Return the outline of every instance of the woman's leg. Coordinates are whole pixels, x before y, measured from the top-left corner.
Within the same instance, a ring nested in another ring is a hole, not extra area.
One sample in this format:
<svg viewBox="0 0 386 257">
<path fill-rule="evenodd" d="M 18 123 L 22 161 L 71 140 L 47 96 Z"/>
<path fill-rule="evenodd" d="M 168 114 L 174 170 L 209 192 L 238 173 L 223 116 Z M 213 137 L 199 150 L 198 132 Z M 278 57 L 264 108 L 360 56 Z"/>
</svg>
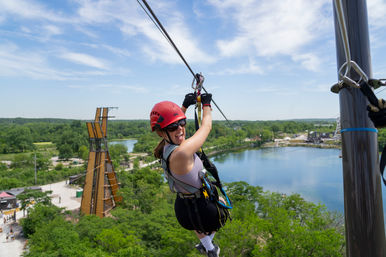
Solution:
<svg viewBox="0 0 386 257">
<path fill-rule="evenodd" d="M 196 231 L 195 232 L 197 236 L 200 240 L 201 243 L 204 247 L 206 252 L 207 252 L 214 249 L 215 247 L 212 242 L 213 237 L 210 237 L 213 235 L 214 237 L 214 231 L 211 235 L 207 235 L 203 233 L 200 233 Z M 201 253 L 201 251 L 197 245 L 196 248 L 200 251 Z"/>
</svg>

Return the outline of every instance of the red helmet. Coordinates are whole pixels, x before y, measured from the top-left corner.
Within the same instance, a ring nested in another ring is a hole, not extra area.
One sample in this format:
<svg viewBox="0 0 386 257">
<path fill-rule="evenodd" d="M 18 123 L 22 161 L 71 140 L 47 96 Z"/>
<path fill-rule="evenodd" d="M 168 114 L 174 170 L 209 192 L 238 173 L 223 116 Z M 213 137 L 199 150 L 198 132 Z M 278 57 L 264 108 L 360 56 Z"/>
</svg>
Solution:
<svg viewBox="0 0 386 257">
<path fill-rule="evenodd" d="M 161 129 L 162 129 L 171 124 L 177 121 L 182 119 L 186 119 L 186 116 L 178 105 L 172 102 L 168 101 L 162 101 L 164 102 L 157 103 L 152 109 L 150 115 L 150 124 L 153 132 L 157 127 Z"/>
</svg>

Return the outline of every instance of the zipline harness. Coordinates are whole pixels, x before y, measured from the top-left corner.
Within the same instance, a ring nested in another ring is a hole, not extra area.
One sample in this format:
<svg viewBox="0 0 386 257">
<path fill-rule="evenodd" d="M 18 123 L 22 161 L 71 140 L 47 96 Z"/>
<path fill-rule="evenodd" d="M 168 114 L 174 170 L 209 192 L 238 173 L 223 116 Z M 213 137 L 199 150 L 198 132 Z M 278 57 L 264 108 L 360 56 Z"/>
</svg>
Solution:
<svg viewBox="0 0 386 257">
<path fill-rule="evenodd" d="M 382 99 L 378 99 L 371 88 L 372 87 L 376 89 L 382 86 L 386 86 L 386 79 L 369 79 L 357 63 L 351 59 L 350 48 L 341 0 L 336 0 L 336 11 L 345 53 L 346 62 L 342 64 L 338 72 L 339 78 L 339 82 L 335 84 L 330 88 L 333 93 L 339 93 L 340 90 L 344 88 L 351 87 L 359 89 L 367 98 L 370 104 L 367 107 L 369 117 L 376 128 L 386 127 L 386 101 Z M 384 185 L 386 185 L 386 180 L 383 175 L 386 164 L 386 145 L 385 145 L 382 152 L 380 162 L 380 172 Z M 341 133 L 351 131 L 368 131 L 377 133 L 379 130 L 372 128 L 346 128 L 341 130 Z M 359 79 L 354 79 L 349 77 L 349 72 L 353 69 L 359 77 Z"/>
</svg>

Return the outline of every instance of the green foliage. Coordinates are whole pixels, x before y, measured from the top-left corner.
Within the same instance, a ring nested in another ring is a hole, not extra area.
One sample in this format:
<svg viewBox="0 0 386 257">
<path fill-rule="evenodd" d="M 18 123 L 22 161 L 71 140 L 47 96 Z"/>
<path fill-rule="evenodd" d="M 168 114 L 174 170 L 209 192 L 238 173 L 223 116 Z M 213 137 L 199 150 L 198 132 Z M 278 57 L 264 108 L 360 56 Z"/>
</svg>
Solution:
<svg viewBox="0 0 386 257">
<path fill-rule="evenodd" d="M 117 144 L 110 144 L 109 147 L 109 151 L 111 159 L 118 161 L 120 161 L 122 158 L 122 156 L 127 155 L 128 147 L 123 144 L 119 144 L 119 143 Z"/>
<path fill-rule="evenodd" d="M 52 220 L 56 217 L 58 216 L 62 216 L 61 211 L 61 209 L 55 206 L 51 205 L 45 205 L 41 203 L 38 203 L 30 210 L 27 217 L 22 219 L 21 218 L 21 223 L 23 230 L 24 233 L 28 238 L 36 232 L 38 228 L 42 227 L 42 225 L 47 223 Z"/>
<path fill-rule="evenodd" d="M 84 160 L 88 160 L 89 150 L 87 146 L 83 145 L 82 144 L 79 148 L 79 155 L 78 153 L 79 158 L 83 159 Z"/>
<path fill-rule="evenodd" d="M 34 202 L 37 203 L 41 203 L 44 205 L 50 205 L 51 203 L 51 199 L 48 195 L 52 193 L 52 191 L 47 191 L 43 192 L 39 190 L 31 190 L 27 189 L 22 193 L 17 196 L 17 198 L 20 202 L 21 206 L 21 210 L 26 210 L 26 208 Z"/>
<path fill-rule="evenodd" d="M 89 255 L 94 252 L 93 249 L 89 249 L 85 243 L 81 241 L 78 234 L 75 230 L 73 225 L 69 222 L 58 216 L 48 221 L 37 228 L 35 233 L 30 237 L 30 247 L 29 252 L 26 256 L 30 257 L 45 256 L 68 256 L 81 257 L 85 256 L 86 251 Z"/>
<path fill-rule="evenodd" d="M 149 213 L 155 208 L 158 198 L 157 200 L 156 196 L 159 192 L 160 187 L 163 182 L 163 178 L 160 172 L 153 170 L 149 168 L 145 168 L 141 169 L 135 169 L 131 172 L 124 173 L 120 173 L 118 179 L 122 185 L 121 190 L 121 194 L 124 200 L 122 204 L 126 207 L 130 209 L 135 209 L 140 210 L 145 213 Z"/>
<path fill-rule="evenodd" d="M 124 256 L 131 257 L 144 256 L 145 252 L 144 248 L 138 245 L 140 241 L 137 239 L 133 232 L 125 233 L 121 232 L 118 228 L 114 227 L 115 228 L 111 228 L 103 229 L 96 237 L 97 241 L 104 251 L 115 254 L 113 256 Z"/>
<path fill-rule="evenodd" d="M 220 244 L 230 246 L 221 249 L 225 256 L 259 256 L 342 256 L 344 244 L 344 237 L 342 233 L 342 224 L 336 220 L 342 219 L 342 217 L 330 215 L 324 207 L 306 201 L 296 194 L 287 196 L 282 194 L 276 193 L 264 192 L 258 187 L 255 189 L 244 182 L 228 183 L 228 188 L 231 197 L 234 201 L 233 221 L 223 229 L 223 233 L 219 234 Z M 236 247 L 232 246 L 232 242 L 239 242 Z M 339 224 L 335 228 L 333 224 Z"/>
<path fill-rule="evenodd" d="M 30 167 L 29 167 L 0 170 L 0 190 L 4 190 L 19 187 L 30 186 L 35 184 L 34 179 L 34 168 L 32 163 Z M 39 185 L 46 184 L 63 180 L 69 177 L 69 176 L 82 173 L 85 170 L 81 167 L 75 167 L 73 168 L 65 168 L 57 170 L 55 169 L 49 171 L 45 170 L 38 170 L 37 175 L 37 182 Z"/>
<path fill-rule="evenodd" d="M 77 225 L 67 221 L 59 209 L 47 206 L 37 205 L 30 213 L 23 225 L 30 231 L 30 252 L 27 256 L 61 256 L 147 256 L 173 257 L 186 256 L 192 257 L 200 256 L 194 247 L 198 240 L 194 233 L 183 229 L 176 220 L 173 207 L 175 195 L 170 192 L 159 171 L 146 168 L 119 173 L 119 179 L 121 183 L 121 194 L 124 198 L 122 205 L 111 212 L 112 217 L 100 218 L 92 215 L 88 216 L 80 216 Z M 228 222 L 215 236 L 215 242 L 221 246 L 221 256 L 342 256 L 344 248 L 343 226 L 341 221 L 342 217 L 328 212 L 324 207 L 306 201 L 296 194 L 292 195 L 285 195 L 277 193 L 266 192 L 260 187 L 255 187 L 243 182 L 226 183 L 228 195 L 233 199 L 232 222 Z"/>
</svg>

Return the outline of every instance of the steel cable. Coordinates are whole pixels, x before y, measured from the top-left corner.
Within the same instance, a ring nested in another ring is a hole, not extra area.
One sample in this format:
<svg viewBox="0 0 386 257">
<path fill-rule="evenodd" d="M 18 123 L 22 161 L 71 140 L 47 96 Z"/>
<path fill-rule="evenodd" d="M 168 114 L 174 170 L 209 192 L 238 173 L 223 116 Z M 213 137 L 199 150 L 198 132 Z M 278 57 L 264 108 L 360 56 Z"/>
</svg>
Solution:
<svg viewBox="0 0 386 257">
<path fill-rule="evenodd" d="M 142 0 L 142 1 L 150 13 L 151 14 L 148 13 L 141 3 L 137 0 L 137 1 L 142 8 L 148 16 L 156 26 L 161 33 L 166 39 L 168 42 L 174 49 L 180 57 L 188 69 L 196 80 L 198 82 L 197 77 L 183 56 L 169 35 L 166 30 L 161 23 L 149 5 L 146 0 Z M 232 126 L 230 122 L 216 103 L 212 98 L 213 103 L 223 116 L 230 126 Z M 207 93 L 208 93 L 206 89 L 202 86 L 202 89 Z"/>
</svg>

